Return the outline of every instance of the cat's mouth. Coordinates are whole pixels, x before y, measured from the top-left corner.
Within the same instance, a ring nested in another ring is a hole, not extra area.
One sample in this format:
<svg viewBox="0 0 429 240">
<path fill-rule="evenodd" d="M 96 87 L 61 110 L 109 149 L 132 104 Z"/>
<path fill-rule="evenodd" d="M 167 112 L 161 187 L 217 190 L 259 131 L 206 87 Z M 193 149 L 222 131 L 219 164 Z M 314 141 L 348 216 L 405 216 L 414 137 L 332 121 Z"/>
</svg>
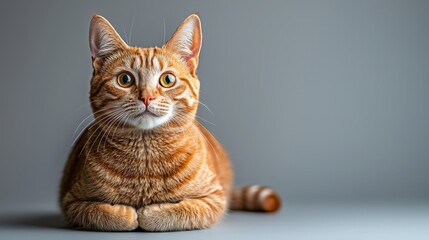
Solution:
<svg viewBox="0 0 429 240">
<path fill-rule="evenodd" d="M 131 117 L 128 121 L 133 125 L 141 129 L 151 129 L 156 127 L 168 121 L 170 117 L 170 115 L 169 114 L 165 115 L 159 115 L 156 113 L 146 109 L 145 111 L 138 112 Z"/>
<path fill-rule="evenodd" d="M 146 110 L 142 112 L 137 114 L 135 117 L 159 117 L 159 116 L 152 112 L 148 110 Z"/>
</svg>

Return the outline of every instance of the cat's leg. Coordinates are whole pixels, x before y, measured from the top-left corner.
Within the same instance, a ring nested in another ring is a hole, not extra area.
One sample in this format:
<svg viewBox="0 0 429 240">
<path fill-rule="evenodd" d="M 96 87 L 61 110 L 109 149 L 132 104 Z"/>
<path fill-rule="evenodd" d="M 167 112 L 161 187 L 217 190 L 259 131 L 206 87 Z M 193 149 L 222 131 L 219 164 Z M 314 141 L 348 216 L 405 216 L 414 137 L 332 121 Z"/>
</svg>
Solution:
<svg viewBox="0 0 429 240">
<path fill-rule="evenodd" d="M 62 203 L 62 206 L 66 220 L 72 225 L 84 229 L 90 230 L 113 231 L 130 231 L 136 229 L 138 226 L 137 213 L 134 207 L 123 205 L 112 205 L 107 203 L 87 201 L 82 201 L 75 198 L 69 193 L 67 193 Z"/>
<path fill-rule="evenodd" d="M 212 194 L 201 198 L 185 199 L 178 203 L 168 203 L 148 205 L 138 210 L 138 216 L 139 226 L 143 229 L 149 231 L 165 231 L 184 230 L 208 228 L 218 222 L 222 217 L 226 209 L 226 198 L 221 194 Z"/>
</svg>

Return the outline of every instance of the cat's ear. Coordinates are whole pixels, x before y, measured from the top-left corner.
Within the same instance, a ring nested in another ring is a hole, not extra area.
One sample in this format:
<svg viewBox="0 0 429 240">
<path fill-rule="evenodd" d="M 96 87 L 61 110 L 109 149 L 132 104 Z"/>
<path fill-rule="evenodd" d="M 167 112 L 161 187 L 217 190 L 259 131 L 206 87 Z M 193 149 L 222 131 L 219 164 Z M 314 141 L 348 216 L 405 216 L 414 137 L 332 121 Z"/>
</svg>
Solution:
<svg viewBox="0 0 429 240">
<path fill-rule="evenodd" d="M 94 69 L 100 68 L 103 64 L 104 59 L 119 50 L 127 47 L 127 45 L 122 39 L 112 26 L 106 19 L 99 15 L 94 14 L 91 20 L 89 34 L 89 42 L 92 59 Z"/>
<path fill-rule="evenodd" d="M 170 39 L 164 47 L 169 51 L 177 55 L 186 63 L 190 70 L 192 74 L 195 74 L 198 64 L 199 54 L 201 49 L 202 41 L 202 34 L 200 18 L 197 14 L 192 14 L 185 19 L 177 29 Z"/>
</svg>

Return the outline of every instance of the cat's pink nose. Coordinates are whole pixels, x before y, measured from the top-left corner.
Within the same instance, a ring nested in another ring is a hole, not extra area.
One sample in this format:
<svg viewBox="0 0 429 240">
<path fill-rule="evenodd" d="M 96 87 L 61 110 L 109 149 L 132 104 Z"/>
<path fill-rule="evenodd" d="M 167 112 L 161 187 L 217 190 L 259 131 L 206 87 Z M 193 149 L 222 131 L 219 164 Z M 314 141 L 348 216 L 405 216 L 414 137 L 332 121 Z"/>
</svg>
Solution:
<svg viewBox="0 0 429 240">
<path fill-rule="evenodd" d="M 148 94 L 144 94 L 140 96 L 140 100 L 143 101 L 146 106 L 148 106 L 150 102 L 151 101 L 155 99 L 155 96 Z"/>
</svg>

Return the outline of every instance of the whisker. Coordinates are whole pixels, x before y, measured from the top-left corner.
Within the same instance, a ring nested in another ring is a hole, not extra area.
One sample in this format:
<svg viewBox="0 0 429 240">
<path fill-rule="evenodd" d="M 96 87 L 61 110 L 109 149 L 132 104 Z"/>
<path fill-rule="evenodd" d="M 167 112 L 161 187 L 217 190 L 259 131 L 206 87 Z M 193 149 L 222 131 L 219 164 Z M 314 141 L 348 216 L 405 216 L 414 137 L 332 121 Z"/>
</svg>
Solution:
<svg viewBox="0 0 429 240">
<path fill-rule="evenodd" d="M 197 118 L 202 120 L 203 121 L 213 125 L 213 126 L 217 126 L 215 124 L 197 115 L 194 116 L 197 117 Z"/>
<path fill-rule="evenodd" d="M 163 17 L 163 44 L 165 44 L 166 30 L 165 17 Z"/>
<path fill-rule="evenodd" d="M 129 43 L 125 29 L 124 28 L 123 32 L 125 40 L 125 41 L 129 46 Z"/>
<path fill-rule="evenodd" d="M 98 117 L 101 117 L 103 115 L 105 116 L 103 118 L 107 117 L 105 115 L 107 115 L 117 113 L 122 111 L 122 109 L 116 109 L 108 113 L 104 113 Z M 91 128 L 95 125 L 93 125 L 88 128 Z"/>
<path fill-rule="evenodd" d="M 131 35 L 132 37 L 132 31 L 135 18 L 135 16 L 133 16 L 133 17 L 130 29 L 129 36 L 129 44 L 132 45 L 132 40 Z"/>
<path fill-rule="evenodd" d="M 91 150 L 94 145 L 97 141 L 98 137 L 103 134 L 104 134 L 104 132 L 102 128 L 101 128 L 105 123 L 108 126 L 112 123 L 112 119 L 113 120 L 120 114 L 122 113 L 117 113 L 113 115 L 112 115 L 110 119 L 109 117 L 109 120 L 104 122 L 104 123 L 100 123 L 98 128 L 93 132 L 96 132 L 100 127 L 100 130 L 93 142 L 89 150 L 87 151 L 90 152 L 91 152 Z M 103 139 L 98 140 L 100 141 Z M 98 148 L 97 151 L 98 153 Z"/>
<path fill-rule="evenodd" d="M 112 135 L 113 136 L 115 136 L 117 128 L 118 128 L 121 122 L 121 121 L 123 122 L 122 127 L 123 127 L 125 122 L 123 121 L 122 120 L 123 120 L 123 116 L 126 116 L 127 117 L 125 121 L 127 120 L 130 115 L 126 113 L 130 110 L 129 108 L 125 108 L 123 112 L 117 120 L 116 127 Z M 104 143 L 103 148 L 104 148 L 107 141 L 107 139 L 110 135 L 110 133 L 111 129 L 109 129 L 107 136 Z"/>
<path fill-rule="evenodd" d="M 72 116 L 74 114 L 83 107 L 86 106 L 87 102 L 86 100 L 85 103 L 82 103 L 77 106 L 72 112 Z M 91 100 L 93 101 L 89 101 L 90 105 L 92 105 L 90 104 L 96 101 L 99 101 L 97 100 Z"/>
<path fill-rule="evenodd" d="M 196 100 L 198 102 L 203 106 L 214 116 L 214 114 L 210 108 L 205 104 L 200 101 Z"/>
<path fill-rule="evenodd" d="M 178 112 L 176 112 L 176 115 L 172 118 L 176 120 L 177 121 L 175 121 L 178 126 L 182 126 L 182 129 L 184 125 L 187 128 L 188 126 L 193 124 L 191 120 L 190 122 L 189 119 L 185 114 Z M 182 130 L 185 131 L 186 129 Z M 182 124 L 185 123 L 185 125 Z"/>
<path fill-rule="evenodd" d="M 182 126 L 180 124 L 176 119 L 176 117 L 174 117 L 170 120 L 173 121 L 175 124 L 176 122 L 176 124 L 182 131 L 179 132 L 181 133 L 185 132 L 186 129 Z"/>
<path fill-rule="evenodd" d="M 194 125 L 191 125 L 196 128 L 197 132 L 201 133 L 200 134 L 206 141 L 211 147 L 215 154 L 218 161 L 219 161 L 219 158 L 217 152 L 209 140 L 204 135 L 199 128 Z M 197 121 L 195 122 L 197 123 L 202 127 L 213 137 L 213 135 L 209 132 L 208 131 L 204 126 Z"/>
<path fill-rule="evenodd" d="M 109 110 L 110 109 L 103 109 L 99 110 L 93 113 L 91 113 L 86 117 L 82 120 L 75 130 L 73 134 L 73 138 L 74 137 L 76 133 L 79 128 L 83 123 L 85 121 L 92 116 L 97 113 Z"/>
<path fill-rule="evenodd" d="M 122 126 L 119 128 L 124 128 L 126 123 L 127 123 L 127 122 L 131 115 L 130 114 L 126 114 L 126 117 L 124 121 L 122 121 Z M 116 133 L 117 127 L 113 133 L 113 137 Z M 119 124 L 118 125 L 119 127 Z"/>
<path fill-rule="evenodd" d="M 121 118 L 124 113 L 123 112 L 119 114 L 110 122 L 109 121 L 109 126 L 107 128 L 104 132 L 98 144 L 97 148 L 97 152 L 99 151 L 100 143 L 104 138 L 106 143 L 106 139 L 109 136 L 110 128 L 114 126 L 114 123 L 115 125 L 117 121 Z M 106 132 L 107 133 L 107 137 L 106 134 Z M 106 135 L 106 138 L 105 137 Z"/>
<path fill-rule="evenodd" d="M 79 154 L 78 157 L 78 159 L 81 155 L 86 146 L 92 137 L 97 131 L 101 126 L 101 124 L 108 121 L 111 117 L 116 116 L 114 115 L 108 115 L 107 118 L 103 118 L 103 120 L 99 120 L 98 122 L 99 125 L 90 136 L 87 140 L 82 148 L 82 149 Z M 95 126 L 97 123 L 96 121 L 94 124 Z"/>
<path fill-rule="evenodd" d="M 73 146 L 82 134 L 88 127 L 90 125 L 96 121 L 98 120 L 95 118 L 87 124 L 79 133 L 74 140 L 72 144 L 72 146 Z M 110 112 L 106 112 L 102 113 L 99 117 L 103 117 L 99 120 L 105 119 L 104 118 L 110 114 L 116 112 L 114 111 Z M 109 108 L 110 109 L 106 109 L 106 111 L 111 109 Z M 89 127 L 90 128 L 93 126 Z"/>
</svg>

